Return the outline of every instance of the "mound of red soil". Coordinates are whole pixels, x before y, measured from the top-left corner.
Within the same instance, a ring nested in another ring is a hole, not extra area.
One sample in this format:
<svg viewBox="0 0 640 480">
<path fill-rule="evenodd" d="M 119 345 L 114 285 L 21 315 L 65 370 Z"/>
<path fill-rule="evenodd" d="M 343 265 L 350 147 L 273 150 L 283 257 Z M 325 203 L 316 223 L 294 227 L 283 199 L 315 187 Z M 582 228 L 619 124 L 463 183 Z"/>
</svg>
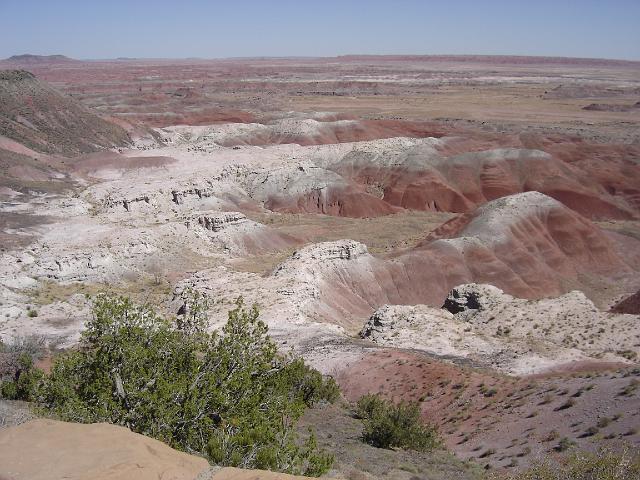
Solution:
<svg viewBox="0 0 640 480">
<path fill-rule="evenodd" d="M 428 283 L 431 294 L 427 297 L 426 289 L 419 297 L 430 298 L 437 291 L 441 300 L 454 285 L 468 282 L 493 284 L 512 295 L 524 298 L 536 298 L 564 293 L 569 284 L 579 284 L 581 275 L 614 276 L 632 272 L 632 268 L 618 252 L 614 243 L 593 223 L 558 202 L 538 193 L 530 192 L 493 201 L 473 212 L 454 219 L 440 227 L 413 251 L 399 258 L 408 271 L 424 271 L 421 276 Z M 438 275 L 430 273 L 435 266 L 447 272 L 448 282 L 437 283 L 433 281 Z M 409 285 L 417 285 L 414 279 Z"/>
<path fill-rule="evenodd" d="M 613 242 L 593 223 L 558 202 L 538 193 L 532 192 L 496 200 L 480 208 L 474 212 L 452 220 L 433 232 L 417 249 L 428 252 L 437 247 L 454 246 L 475 282 L 495 285 L 513 295 L 526 298 L 560 294 L 565 290 L 567 282 L 577 282 L 581 274 L 613 276 L 632 271 L 627 262 L 617 251 Z"/>
<path fill-rule="evenodd" d="M 584 368 L 580 371 L 524 378 L 510 378 L 490 372 L 444 362 L 416 352 L 381 349 L 365 355 L 358 361 L 345 365 L 336 378 L 346 398 L 353 403 L 366 393 L 377 393 L 396 402 L 403 401 L 418 402 L 424 420 L 437 426 L 448 448 L 463 458 L 469 458 L 494 467 L 507 467 L 514 459 L 521 465 L 525 465 L 541 454 L 552 453 L 563 436 L 576 441 L 581 448 L 595 448 L 600 441 L 597 437 L 583 434 L 587 429 L 598 424 L 601 418 L 609 419 L 600 429 L 602 433 L 622 437 L 629 443 L 636 445 L 640 442 L 637 427 L 640 421 L 636 414 L 638 403 L 637 395 L 619 394 L 638 374 L 636 370 L 616 371 L 620 366 L 611 365 L 606 370 Z"/>
<path fill-rule="evenodd" d="M 640 289 L 639 291 L 622 300 L 613 306 L 610 310 L 613 313 L 632 314 L 636 315 L 640 315 Z"/>
</svg>

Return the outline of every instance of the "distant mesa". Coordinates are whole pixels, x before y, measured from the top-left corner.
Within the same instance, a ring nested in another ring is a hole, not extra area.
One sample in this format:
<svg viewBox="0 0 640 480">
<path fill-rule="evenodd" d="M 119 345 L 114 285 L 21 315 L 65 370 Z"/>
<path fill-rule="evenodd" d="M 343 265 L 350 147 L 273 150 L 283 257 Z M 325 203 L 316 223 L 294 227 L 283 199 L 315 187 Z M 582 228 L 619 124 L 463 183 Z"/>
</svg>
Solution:
<svg viewBox="0 0 640 480">
<path fill-rule="evenodd" d="M 5 61 L 18 64 L 29 65 L 47 64 L 62 63 L 67 63 L 78 62 L 78 60 L 73 59 L 64 55 L 56 54 L 58 55 L 44 55 L 24 54 L 19 55 L 15 55 L 8 58 Z"/>
</svg>

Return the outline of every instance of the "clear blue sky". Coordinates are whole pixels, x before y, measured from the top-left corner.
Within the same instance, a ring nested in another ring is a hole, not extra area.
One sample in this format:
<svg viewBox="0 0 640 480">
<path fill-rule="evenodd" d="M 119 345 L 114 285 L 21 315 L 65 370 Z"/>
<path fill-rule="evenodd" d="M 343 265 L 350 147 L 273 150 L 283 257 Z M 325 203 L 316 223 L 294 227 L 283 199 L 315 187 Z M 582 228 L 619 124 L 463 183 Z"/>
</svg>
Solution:
<svg viewBox="0 0 640 480">
<path fill-rule="evenodd" d="M 356 53 L 377 54 L 501 54 L 597 57 L 640 60 L 640 0 L 441 0 L 437 1 L 399 0 L 394 1 L 362 0 L 261 0 L 173 0 L 0 0 L 0 58 L 22 53 L 49 54 L 59 53 L 78 58 L 151 57 L 177 58 L 182 57 L 286 56 L 327 56 Z"/>
</svg>

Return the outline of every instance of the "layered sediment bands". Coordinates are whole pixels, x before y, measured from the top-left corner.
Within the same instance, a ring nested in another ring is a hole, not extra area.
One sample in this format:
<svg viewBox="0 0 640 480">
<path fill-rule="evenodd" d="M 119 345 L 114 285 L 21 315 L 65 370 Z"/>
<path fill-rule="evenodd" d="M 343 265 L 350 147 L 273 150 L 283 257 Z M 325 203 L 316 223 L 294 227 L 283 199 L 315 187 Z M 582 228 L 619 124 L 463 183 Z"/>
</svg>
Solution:
<svg viewBox="0 0 640 480">
<path fill-rule="evenodd" d="M 409 209 L 465 213 L 486 202 L 505 196 L 528 191 L 538 191 L 556 199 L 578 212 L 591 218 L 631 219 L 640 216 L 640 166 L 620 153 L 604 158 L 602 163 L 582 161 L 573 162 L 559 151 L 552 154 L 539 150 L 516 148 L 503 148 L 468 152 L 447 156 L 431 145 L 419 145 L 390 161 L 381 156 L 373 156 L 352 152 L 328 168 L 359 184 L 380 186 L 384 193 L 382 199 L 391 205 Z"/>
<path fill-rule="evenodd" d="M 345 186 L 330 186 L 313 189 L 296 197 L 288 197 L 280 195 L 272 195 L 265 203 L 265 207 L 275 212 L 292 213 L 317 213 L 335 216 L 339 216 L 356 218 L 373 217 L 390 214 L 400 210 L 377 198 L 365 192 L 361 191 L 355 186 L 349 185 Z"/>
<path fill-rule="evenodd" d="M 297 144 L 304 146 L 366 141 L 396 137 L 413 137 L 417 138 L 436 137 L 441 137 L 447 134 L 449 129 L 445 126 L 429 122 L 415 122 L 392 120 L 365 120 L 345 119 L 337 120 L 330 117 L 317 119 L 304 119 L 292 118 L 282 119 L 266 124 L 249 124 L 240 131 L 229 132 L 225 137 L 216 142 L 223 146 L 229 147 L 241 145 L 252 145 L 257 146 L 279 144 Z"/>
<path fill-rule="evenodd" d="M 274 211 L 317 213 L 354 217 L 385 215 L 403 209 L 466 213 L 491 200 L 527 191 L 538 191 L 558 200 L 578 212 L 592 219 L 640 219 L 640 149 L 632 146 L 600 146 L 580 143 L 563 137 L 557 138 L 506 135 L 500 136 L 479 134 L 471 140 L 457 137 L 425 138 L 398 137 L 351 143 L 339 143 L 353 138 L 334 137 L 335 132 L 344 129 L 360 132 L 369 121 L 328 117 L 304 118 L 293 116 L 263 124 L 229 124 L 196 128 L 178 127 L 163 130 L 165 144 L 175 149 L 187 148 L 189 152 L 216 153 L 233 144 L 235 150 L 245 150 L 240 145 L 270 145 L 266 150 L 287 152 L 287 165 L 263 169 L 255 167 L 239 177 L 250 196 Z M 438 135 L 444 132 L 426 129 L 406 132 L 390 121 L 374 123 L 379 126 L 368 131 Z M 294 141 L 307 147 L 273 145 Z"/>
<path fill-rule="evenodd" d="M 273 211 L 291 213 L 305 212 L 350 217 L 372 217 L 389 214 L 399 210 L 373 195 L 365 191 L 364 187 L 346 182 L 342 177 L 331 171 L 309 164 L 300 164 L 296 167 L 286 167 L 269 171 L 265 170 L 253 173 L 248 176 L 246 183 L 247 190 L 252 198 L 264 202 L 264 206 Z"/>
<path fill-rule="evenodd" d="M 638 265 L 629 265 L 618 252 L 610 239 L 588 220 L 552 199 L 535 191 L 507 197 L 490 202 L 473 213 L 459 217 L 444 225 L 417 247 L 392 259 L 385 260 L 371 256 L 362 244 L 346 240 L 307 247 L 282 265 L 275 274 L 290 277 L 303 296 L 310 299 L 313 311 L 322 318 L 342 325 L 351 330 L 361 327 L 363 318 L 383 304 L 425 304 L 440 307 L 453 286 L 465 283 L 486 283 L 494 285 L 513 295 L 523 298 L 537 298 L 561 294 L 578 286 L 584 277 L 595 275 L 613 278 L 633 274 Z M 351 254 L 344 256 L 331 256 L 322 252 L 336 249 L 348 250 Z"/>
</svg>

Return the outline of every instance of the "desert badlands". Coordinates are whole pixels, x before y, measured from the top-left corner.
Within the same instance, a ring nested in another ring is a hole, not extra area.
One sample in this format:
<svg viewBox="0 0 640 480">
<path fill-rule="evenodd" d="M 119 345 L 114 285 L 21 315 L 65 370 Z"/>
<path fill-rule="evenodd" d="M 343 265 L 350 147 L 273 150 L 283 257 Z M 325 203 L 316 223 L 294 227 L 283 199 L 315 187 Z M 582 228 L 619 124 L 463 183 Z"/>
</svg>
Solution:
<svg viewBox="0 0 640 480">
<path fill-rule="evenodd" d="M 107 291 L 151 304 L 166 317 L 183 316 L 193 290 L 206 296 L 210 330 L 222 328 L 237 297 L 257 307 L 280 351 L 295 354 L 340 385 L 341 401 L 310 408 L 297 429 L 315 428 L 319 445 L 336 456 L 328 477 L 351 479 L 395 479 L 480 478 L 484 470 L 511 472 L 570 445 L 582 450 L 640 446 L 640 174 L 640 62 L 534 57 L 435 56 L 350 56 L 318 59 L 156 60 L 80 61 L 61 56 L 43 57 L 24 55 L 0 61 L 0 337 L 6 346 L 37 339 L 40 365 L 46 372 L 56 352 L 77 348 L 97 293 Z M 66 424 L 42 418 L 24 402 L 0 400 L 0 479 L 73 478 L 276 478 L 275 474 L 216 470 L 203 460 L 115 426 Z M 392 400 L 418 402 L 422 420 L 438 428 L 443 448 L 429 453 L 379 449 L 360 441 L 361 423 L 350 414 L 349 406 L 368 393 Z M 60 444 L 60 451 L 86 450 L 81 463 L 46 467 L 56 456 L 15 459 L 15 449 L 27 450 L 37 441 Z M 99 450 L 101 445 L 131 443 L 131 451 Z M 0 363 L 0 376 L 11 372 Z M 91 454 L 105 461 L 90 463 Z"/>
</svg>

